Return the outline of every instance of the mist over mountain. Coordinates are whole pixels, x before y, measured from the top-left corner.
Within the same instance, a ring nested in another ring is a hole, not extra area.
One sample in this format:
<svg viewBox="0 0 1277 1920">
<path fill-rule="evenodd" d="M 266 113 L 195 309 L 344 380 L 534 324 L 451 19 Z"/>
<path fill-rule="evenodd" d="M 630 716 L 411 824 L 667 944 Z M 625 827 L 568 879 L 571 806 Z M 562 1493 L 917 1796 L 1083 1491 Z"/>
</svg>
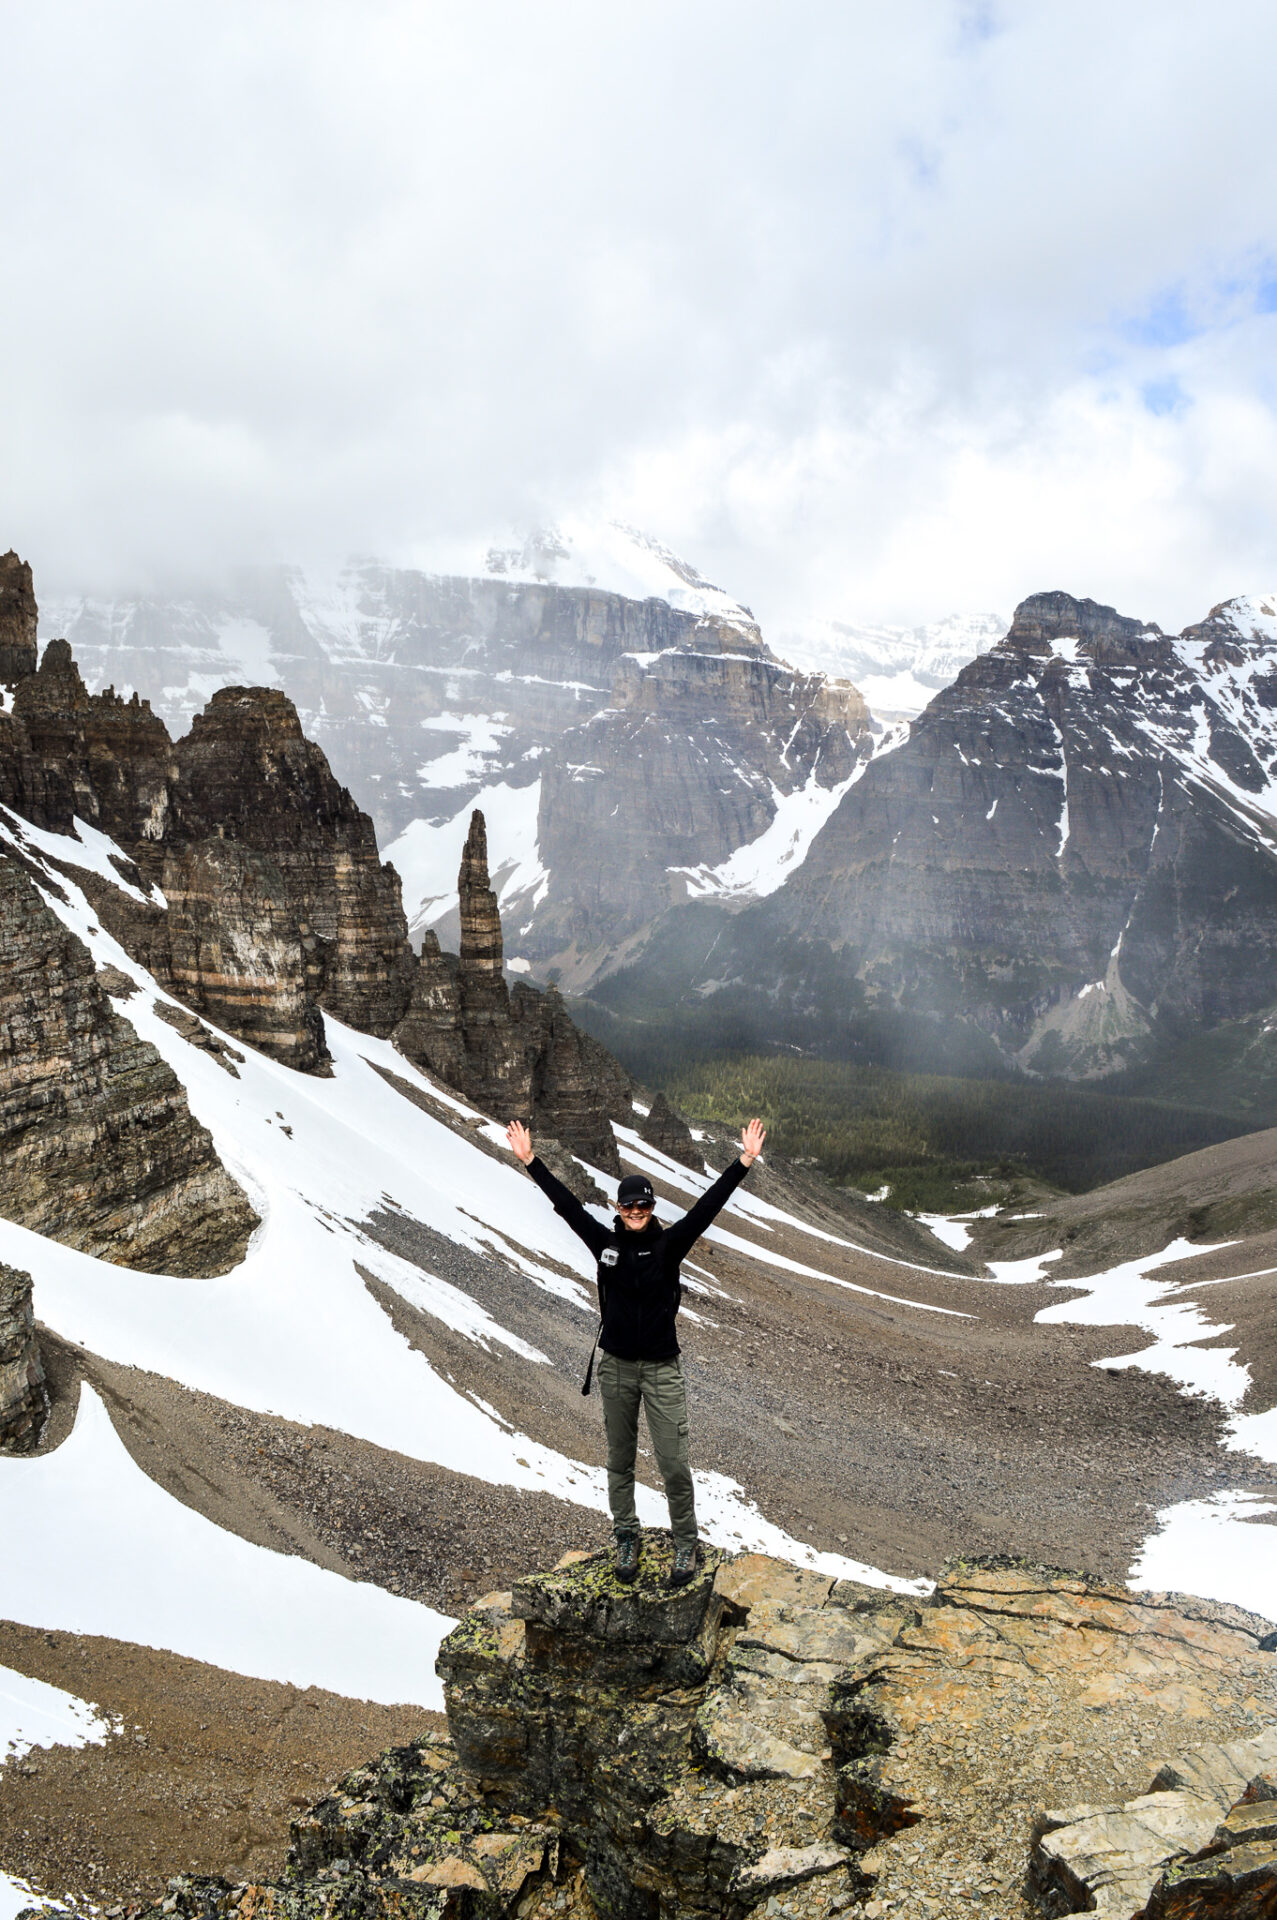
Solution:
<svg viewBox="0 0 1277 1920">
<path fill-rule="evenodd" d="M 783 631 L 776 642 L 785 656 L 796 663 L 853 680 L 874 714 L 888 721 L 915 717 L 929 702 L 936 691 L 949 684 L 970 661 L 997 643 L 1007 631 L 1007 619 L 995 614 L 956 614 L 914 627 L 859 625 L 832 620 L 794 632 Z"/>
<path fill-rule="evenodd" d="M 1090 1078 L 1162 1073 L 1214 1034 L 1225 1105 L 1264 1074 L 1266 1013 L 1277 1001 L 1272 958 L 1274 609 L 1270 596 L 1237 597 L 1177 636 L 1065 593 L 1032 596 L 1001 635 L 992 615 L 907 630 L 830 629 L 836 665 L 865 667 L 868 686 L 920 709 L 886 725 L 851 680 L 785 664 L 742 604 L 634 529 L 576 524 L 483 553 L 478 574 L 437 576 L 360 563 L 322 584 L 295 572 L 246 576 L 224 597 L 67 603 L 44 610 L 43 626 L 66 625 L 93 684 L 140 684 L 180 725 L 214 686 L 241 677 L 283 686 L 373 820 L 401 879 L 413 934 L 456 931 L 455 871 L 471 807 L 484 809 L 512 969 L 587 993 L 612 1014 L 689 1020 L 708 1045 L 743 1035 L 918 1066 Z"/>
</svg>

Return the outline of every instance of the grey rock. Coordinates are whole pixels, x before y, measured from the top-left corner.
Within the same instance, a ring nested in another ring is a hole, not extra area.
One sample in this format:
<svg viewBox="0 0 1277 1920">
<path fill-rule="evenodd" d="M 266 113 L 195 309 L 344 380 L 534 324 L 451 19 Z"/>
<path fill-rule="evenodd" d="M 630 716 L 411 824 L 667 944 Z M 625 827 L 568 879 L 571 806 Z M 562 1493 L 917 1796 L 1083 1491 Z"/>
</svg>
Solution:
<svg viewBox="0 0 1277 1920">
<path fill-rule="evenodd" d="M 48 1404 L 44 1371 L 35 1330 L 30 1276 L 0 1263 L 0 1452 L 26 1452 L 37 1444 Z"/>
</svg>

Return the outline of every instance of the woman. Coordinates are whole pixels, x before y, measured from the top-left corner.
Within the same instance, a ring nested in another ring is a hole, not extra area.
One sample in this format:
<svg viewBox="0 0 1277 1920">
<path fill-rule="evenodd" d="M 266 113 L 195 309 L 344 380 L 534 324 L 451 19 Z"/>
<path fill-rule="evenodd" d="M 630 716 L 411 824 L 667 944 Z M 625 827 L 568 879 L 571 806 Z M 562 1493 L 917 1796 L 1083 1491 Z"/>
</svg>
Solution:
<svg viewBox="0 0 1277 1920">
<path fill-rule="evenodd" d="M 558 1212 L 596 1258 L 601 1319 L 599 1379 L 606 1429 L 609 1500 L 616 1539 L 615 1573 L 624 1581 L 633 1581 L 639 1570 L 641 1537 L 634 1492 L 639 1410 L 641 1402 L 666 1492 L 675 1551 L 669 1585 L 680 1588 L 695 1577 L 698 1549 L 684 1379 L 675 1323 L 681 1300 L 680 1263 L 716 1216 L 762 1150 L 766 1132 L 756 1117 L 742 1131 L 740 1154 L 684 1216 L 666 1227 L 655 1220 L 655 1193 L 644 1175 L 628 1175 L 620 1181 L 613 1225 L 601 1224 L 534 1154 L 529 1129 L 515 1120 L 507 1128 L 507 1143 Z"/>
</svg>

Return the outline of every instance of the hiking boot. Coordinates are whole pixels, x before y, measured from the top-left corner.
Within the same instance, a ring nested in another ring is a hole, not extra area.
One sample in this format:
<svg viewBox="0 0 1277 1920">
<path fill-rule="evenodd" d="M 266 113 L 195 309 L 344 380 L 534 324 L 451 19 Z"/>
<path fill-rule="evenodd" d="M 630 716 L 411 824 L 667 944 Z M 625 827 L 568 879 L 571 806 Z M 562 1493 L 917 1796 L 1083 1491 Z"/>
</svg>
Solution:
<svg viewBox="0 0 1277 1920">
<path fill-rule="evenodd" d="M 699 1546 L 697 1542 L 676 1547 L 672 1568 L 668 1578 L 668 1585 L 672 1588 L 679 1588 L 690 1583 L 695 1577 L 699 1562 Z"/>
<path fill-rule="evenodd" d="M 614 1571 L 618 1579 L 626 1583 L 633 1582 L 639 1573 L 640 1553 L 640 1541 L 638 1535 L 630 1533 L 616 1535 Z"/>
</svg>

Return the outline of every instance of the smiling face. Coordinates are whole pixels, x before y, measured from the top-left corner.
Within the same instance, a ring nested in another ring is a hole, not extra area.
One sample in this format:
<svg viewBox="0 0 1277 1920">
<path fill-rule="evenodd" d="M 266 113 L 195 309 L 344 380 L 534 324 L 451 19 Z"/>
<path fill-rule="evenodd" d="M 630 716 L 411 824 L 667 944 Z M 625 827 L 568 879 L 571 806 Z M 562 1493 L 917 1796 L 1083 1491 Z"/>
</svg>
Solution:
<svg viewBox="0 0 1277 1920">
<path fill-rule="evenodd" d="M 652 1202 L 643 1200 L 629 1203 L 618 1203 L 617 1212 L 624 1226 L 631 1231 L 642 1231 L 651 1217 L 654 1209 Z"/>
</svg>

